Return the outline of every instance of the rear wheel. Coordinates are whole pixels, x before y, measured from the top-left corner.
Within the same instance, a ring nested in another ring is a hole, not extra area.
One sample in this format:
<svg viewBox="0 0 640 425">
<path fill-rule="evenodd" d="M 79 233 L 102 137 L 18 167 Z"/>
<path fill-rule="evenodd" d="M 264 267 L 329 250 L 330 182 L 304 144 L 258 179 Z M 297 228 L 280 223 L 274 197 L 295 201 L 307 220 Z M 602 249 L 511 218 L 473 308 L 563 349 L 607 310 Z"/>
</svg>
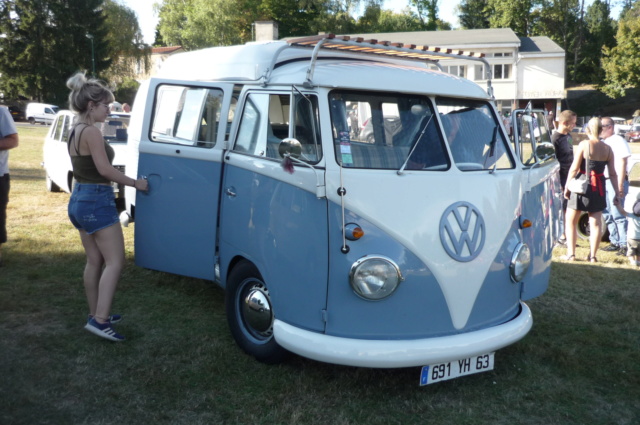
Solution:
<svg viewBox="0 0 640 425">
<path fill-rule="evenodd" d="M 277 344 L 273 335 L 273 327 L 274 315 L 269 292 L 257 268 L 248 261 L 241 261 L 233 269 L 229 275 L 227 282 L 225 301 L 227 319 L 231 333 L 238 345 L 247 353 L 255 357 L 258 361 L 269 364 L 281 363 L 286 357 L 288 352 Z"/>
<path fill-rule="evenodd" d="M 46 176 L 46 187 L 49 192 L 60 192 L 61 189 L 60 188 L 56 183 L 55 184 L 47 173 Z"/>
<path fill-rule="evenodd" d="M 35 125 L 35 119 L 34 117 L 30 117 L 29 116 L 28 121 L 31 125 Z"/>
<path fill-rule="evenodd" d="M 590 236 L 589 217 L 587 212 L 581 212 L 578 222 L 576 226 L 577 234 L 579 238 L 584 240 L 588 240 Z M 602 219 L 601 225 L 602 231 L 602 241 L 609 241 L 609 235 L 606 223 L 603 216 Z"/>
</svg>

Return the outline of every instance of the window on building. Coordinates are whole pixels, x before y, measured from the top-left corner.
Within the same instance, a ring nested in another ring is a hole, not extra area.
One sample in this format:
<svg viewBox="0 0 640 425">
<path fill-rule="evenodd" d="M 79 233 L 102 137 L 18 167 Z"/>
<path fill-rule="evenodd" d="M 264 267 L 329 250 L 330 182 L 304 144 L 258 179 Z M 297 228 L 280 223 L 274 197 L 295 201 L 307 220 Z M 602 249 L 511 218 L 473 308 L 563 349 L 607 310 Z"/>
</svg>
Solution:
<svg viewBox="0 0 640 425">
<path fill-rule="evenodd" d="M 484 70 L 484 65 L 475 65 L 474 68 L 474 81 L 485 80 L 486 78 Z"/>
<path fill-rule="evenodd" d="M 462 65 L 452 65 L 448 66 L 443 66 L 444 71 L 450 74 L 465 78 L 466 78 L 466 66 Z"/>
<path fill-rule="evenodd" d="M 510 64 L 497 64 L 493 65 L 493 79 L 510 79 L 511 77 L 511 69 L 512 65 Z"/>
<path fill-rule="evenodd" d="M 500 53 L 495 53 L 494 52 L 493 57 L 512 57 L 512 52 L 498 52 Z"/>
</svg>

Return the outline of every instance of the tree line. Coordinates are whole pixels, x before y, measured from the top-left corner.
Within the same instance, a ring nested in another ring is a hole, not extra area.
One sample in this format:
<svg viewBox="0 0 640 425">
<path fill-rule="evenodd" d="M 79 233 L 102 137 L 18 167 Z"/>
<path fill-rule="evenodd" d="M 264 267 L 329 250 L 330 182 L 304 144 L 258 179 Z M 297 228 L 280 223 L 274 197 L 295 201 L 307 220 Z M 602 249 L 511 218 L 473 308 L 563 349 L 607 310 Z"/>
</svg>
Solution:
<svg viewBox="0 0 640 425">
<path fill-rule="evenodd" d="M 114 0 L 0 0 L 0 92 L 8 99 L 20 97 L 63 105 L 66 101 L 65 79 L 78 70 L 86 70 L 109 82 L 130 101 L 137 86 L 134 79 L 136 69 L 149 67 L 150 46 L 144 45 L 135 12 Z M 306 36 L 323 32 L 339 34 L 450 30 L 453 26 L 439 18 L 439 0 L 409 0 L 407 8 L 398 13 L 383 9 L 383 0 L 159 0 L 154 7 L 159 19 L 154 46 L 181 46 L 186 50 L 225 45 L 241 44 L 253 39 L 252 23 L 271 19 L 278 23 L 280 37 Z M 462 0 L 456 12 L 462 29 L 495 28 L 510 28 L 519 36 L 548 36 L 566 51 L 567 84 L 594 83 L 612 97 L 624 95 L 625 89 L 638 86 L 640 79 L 640 1 L 624 0 L 619 21 L 611 16 L 611 0 L 594 0 L 588 5 L 582 0 Z"/>
</svg>

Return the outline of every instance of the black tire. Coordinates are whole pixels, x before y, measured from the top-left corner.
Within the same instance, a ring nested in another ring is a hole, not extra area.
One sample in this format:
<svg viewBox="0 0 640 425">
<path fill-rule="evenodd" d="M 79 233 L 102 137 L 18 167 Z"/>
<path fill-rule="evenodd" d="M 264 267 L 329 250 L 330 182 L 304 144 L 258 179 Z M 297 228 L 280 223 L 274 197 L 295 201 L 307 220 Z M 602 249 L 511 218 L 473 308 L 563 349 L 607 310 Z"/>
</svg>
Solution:
<svg viewBox="0 0 640 425">
<path fill-rule="evenodd" d="M 258 270 L 251 262 L 243 260 L 236 265 L 230 273 L 227 280 L 225 303 L 228 324 L 232 335 L 237 343 L 246 353 L 255 357 L 258 361 L 268 364 L 276 364 L 282 362 L 287 356 L 288 352 L 277 344 L 273 335 L 273 312 L 267 288 Z M 248 298 L 251 294 L 253 303 L 248 303 Z"/>
<path fill-rule="evenodd" d="M 45 178 L 46 180 L 46 187 L 48 192 L 60 192 L 61 190 L 59 186 L 51 180 L 47 173 Z"/>
<path fill-rule="evenodd" d="M 31 117 L 28 120 L 28 121 L 31 125 L 35 125 L 35 118 Z"/>
<path fill-rule="evenodd" d="M 576 228 L 577 232 L 578 238 L 585 240 L 588 240 L 590 236 L 589 217 L 587 212 L 581 212 Z M 601 240 L 604 241 L 609 241 L 609 234 L 606 223 L 603 216 L 601 227 L 602 225 L 603 232 Z"/>
</svg>

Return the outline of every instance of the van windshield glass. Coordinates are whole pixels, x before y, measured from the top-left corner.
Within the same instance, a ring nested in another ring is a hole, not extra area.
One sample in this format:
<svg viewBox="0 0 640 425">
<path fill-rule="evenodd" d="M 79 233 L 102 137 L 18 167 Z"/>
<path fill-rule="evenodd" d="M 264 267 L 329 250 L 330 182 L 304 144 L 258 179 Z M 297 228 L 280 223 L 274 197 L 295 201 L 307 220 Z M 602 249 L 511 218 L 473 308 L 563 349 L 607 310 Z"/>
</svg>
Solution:
<svg viewBox="0 0 640 425">
<path fill-rule="evenodd" d="M 463 171 L 506 169 L 514 168 L 514 162 L 509 152 L 507 141 L 496 117 L 488 102 L 461 99 L 437 98 L 436 102 L 439 114 L 444 130 L 447 142 L 457 168 Z"/>
<path fill-rule="evenodd" d="M 335 90 L 330 93 L 331 117 L 336 159 L 343 167 L 377 169 L 443 171 L 451 166 L 433 108 L 429 99 L 425 96 Z"/>
</svg>

